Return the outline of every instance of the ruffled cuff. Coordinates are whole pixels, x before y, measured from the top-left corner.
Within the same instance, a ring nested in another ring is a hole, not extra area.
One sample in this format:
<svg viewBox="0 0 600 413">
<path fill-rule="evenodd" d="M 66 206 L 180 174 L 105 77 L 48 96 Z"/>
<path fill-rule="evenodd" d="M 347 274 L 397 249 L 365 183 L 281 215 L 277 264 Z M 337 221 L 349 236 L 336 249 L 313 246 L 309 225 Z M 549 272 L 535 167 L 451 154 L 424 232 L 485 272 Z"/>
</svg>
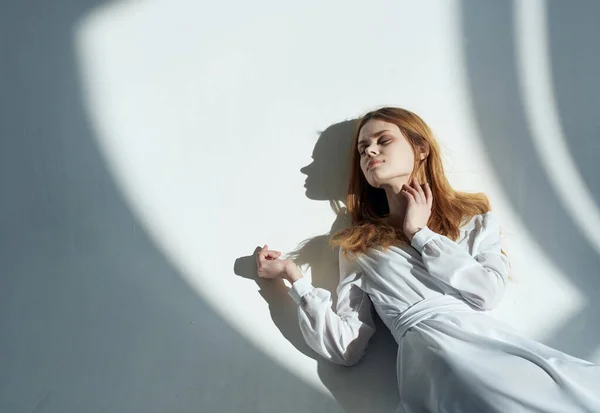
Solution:
<svg viewBox="0 0 600 413">
<path fill-rule="evenodd" d="M 420 253 L 422 253 L 424 246 L 434 238 L 439 235 L 430 229 L 426 226 L 416 232 L 412 238 L 411 245 Z"/>
<path fill-rule="evenodd" d="M 296 303 L 296 304 L 300 304 L 302 297 L 307 293 L 313 289 L 313 287 L 310 281 L 307 277 L 303 277 L 293 282 L 288 292 L 288 293 Z"/>
</svg>

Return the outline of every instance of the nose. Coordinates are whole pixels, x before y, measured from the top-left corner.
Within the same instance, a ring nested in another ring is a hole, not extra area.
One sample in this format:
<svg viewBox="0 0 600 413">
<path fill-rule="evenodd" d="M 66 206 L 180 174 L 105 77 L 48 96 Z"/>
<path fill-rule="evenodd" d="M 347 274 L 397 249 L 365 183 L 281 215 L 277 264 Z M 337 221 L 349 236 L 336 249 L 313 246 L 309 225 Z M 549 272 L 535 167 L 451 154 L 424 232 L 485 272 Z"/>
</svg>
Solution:
<svg viewBox="0 0 600 413">
<path fill-rule="evenodd" d="M 376 156 L 378 152 L 378 149 L 376 145 L 370 145 L 370 146 L 366 148 L 366 153 L 370 156 Z"/>
</svg>

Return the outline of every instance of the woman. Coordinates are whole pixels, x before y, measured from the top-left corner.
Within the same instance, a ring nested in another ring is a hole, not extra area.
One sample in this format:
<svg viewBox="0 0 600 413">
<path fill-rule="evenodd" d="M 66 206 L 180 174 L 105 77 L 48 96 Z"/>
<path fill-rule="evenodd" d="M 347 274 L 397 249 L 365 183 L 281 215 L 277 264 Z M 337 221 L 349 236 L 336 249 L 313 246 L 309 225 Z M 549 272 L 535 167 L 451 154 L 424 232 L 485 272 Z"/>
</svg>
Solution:
<svg viewBox="0 0 600 413">
<path fill-rule="evenodd" d="M 398 411 L 407 413 L 436 412 L 461 413 L 512 412 L 600 413 L 600 366 L 573 357 L 521 336 L 508 326 L 485 314 L 500 302 L 508 278 L 509 262 L 501 249 L 499 224 L 484 194 L 470 194 L 453 191 L 444 174 L 439 147 L 427 125 L 415 114 L 399 108 L 383 108 L 367 114 L 360 120 L 352 144 L 352 166 L 347 205 L 353 225 L 331 237 L 331 244 L 340 247 L 340 281 L 337 289 L 338 301 L 334 312 L 329 291 L 313 287 L 293 262 L 280 259 L 280 252 L 271 250 L 265 245 L 257 254 L 258 275 L 265 278 L 286 278 L 291 284 L 290 294 L 298 306 L 300 327 L 307 344 L 323 357 L 337 364 L 352 365 L 360 360 L 375 329 L 371 312 L 375 309 L 398 343 L 397 374 L 401 402 Z"/>
</svg>

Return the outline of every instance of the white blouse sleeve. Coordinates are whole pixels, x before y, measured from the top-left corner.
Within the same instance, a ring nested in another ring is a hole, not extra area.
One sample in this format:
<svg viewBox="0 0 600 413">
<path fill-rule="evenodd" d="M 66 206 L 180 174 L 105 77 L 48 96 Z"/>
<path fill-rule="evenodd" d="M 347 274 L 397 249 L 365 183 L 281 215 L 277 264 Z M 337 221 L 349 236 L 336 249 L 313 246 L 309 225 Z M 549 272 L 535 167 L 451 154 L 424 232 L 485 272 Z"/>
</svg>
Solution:
<svg viewBox="0 0 600 413">
<path fill-rule="evenodd" d="M 299 279 L 292 284 L 289 294 L 298 305 L 299 325 L 306 343 L 316 352 L 333 363 L 349 366 L 358 363 L 363 356 L 369 341 L 375 331 L 375 327 L 372 317 L 372 304 L 368 295 L 361 289 L 362 271 L 359 264 L 343 257 L 340 249 L 339 260 L 340 280 L 337 290 L 337 300 L 336 311 L 332 309 L 331 293 L 325 289 L 314 288 L 306 277 Z"/>
<path fill-rule="evenodd" d="M 472 255 L 456 243 L 445 236 L 435 233 L 427 227 L 423 228 L 414 235 L 411 245 L 421 253 L 423 263 L 430 274 L 456 290 L 464 300 L 478 308 L 488 310 L 497 306 L 503 296 L 509 268 L 508 259 L 501 252 L 499 223 L 494 215 L 489 212 L 475 218 L 472 233 L 468 235 Z"/>
</svg>

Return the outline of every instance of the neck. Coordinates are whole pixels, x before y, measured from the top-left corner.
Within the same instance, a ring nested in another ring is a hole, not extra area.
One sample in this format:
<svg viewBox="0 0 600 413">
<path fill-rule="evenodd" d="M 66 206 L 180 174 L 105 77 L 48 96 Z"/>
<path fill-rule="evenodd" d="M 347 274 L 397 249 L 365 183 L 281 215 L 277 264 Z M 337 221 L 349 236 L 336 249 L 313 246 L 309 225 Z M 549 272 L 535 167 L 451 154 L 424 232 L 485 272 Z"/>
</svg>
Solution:
<svg viewBox="0 0 600 413">
<path fill-rule="evenodd" d="M 403 223 L 406 212 L 407 206 L 407 201 L 404 195 L 400 193 L 403 185 L 408 183 L 408 177 L 402 177 L 393 183 L 382 187 L 385 191 L 390 213 L 390 217 Z"/>
</svg>

